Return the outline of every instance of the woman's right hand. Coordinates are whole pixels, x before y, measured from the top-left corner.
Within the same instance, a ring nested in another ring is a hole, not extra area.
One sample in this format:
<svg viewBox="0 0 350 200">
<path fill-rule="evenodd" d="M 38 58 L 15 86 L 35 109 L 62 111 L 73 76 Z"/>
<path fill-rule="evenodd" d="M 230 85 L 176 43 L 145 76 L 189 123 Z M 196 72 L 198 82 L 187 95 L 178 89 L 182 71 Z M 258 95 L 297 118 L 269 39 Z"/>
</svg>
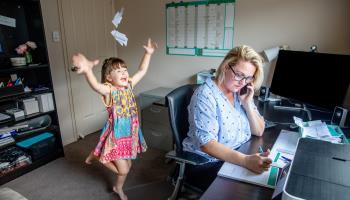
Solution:
<svg viewBox="0 0 350 200">
<path fill-rule="evenodd" d="M 245 167 L 250 170 L 257 173 L 261 173 L 268 170 L 272 162 L 272 160 L 266 156 L 269 156 L 267 155 L 263 155 L 256 153 L 257 154 L 247 155 L 245 158 Z"/>
<path fill-rule="evenodd" d="M 99 63 L 99 60 L 97 60 L 91 61 L 86 58 L 83 54 L 77 53 L 78 54 L 74 54 L 72 58 L 72 64 L 73 62 L 72 70 L 76 71 L 78 74 L 87 73 L 90 69 L 91 71 L 93 67 Z"/>
</svg>

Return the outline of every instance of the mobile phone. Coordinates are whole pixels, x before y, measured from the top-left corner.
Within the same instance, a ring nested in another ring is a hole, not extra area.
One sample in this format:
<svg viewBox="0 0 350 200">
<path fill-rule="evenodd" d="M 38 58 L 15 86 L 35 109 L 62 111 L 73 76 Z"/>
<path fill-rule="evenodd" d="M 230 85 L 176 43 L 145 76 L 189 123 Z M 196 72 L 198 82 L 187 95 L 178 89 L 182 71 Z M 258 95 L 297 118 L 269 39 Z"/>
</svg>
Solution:
<svg viewBox="0 0 350 200">
<path fill-rule="evenodd" d="M 240 95 L 243 95 L 247 93 L 248 92 L 248 88 L 247 88 L 249 84 L 246 85 L 242 88 L 240 90 Z"/>
</svg>

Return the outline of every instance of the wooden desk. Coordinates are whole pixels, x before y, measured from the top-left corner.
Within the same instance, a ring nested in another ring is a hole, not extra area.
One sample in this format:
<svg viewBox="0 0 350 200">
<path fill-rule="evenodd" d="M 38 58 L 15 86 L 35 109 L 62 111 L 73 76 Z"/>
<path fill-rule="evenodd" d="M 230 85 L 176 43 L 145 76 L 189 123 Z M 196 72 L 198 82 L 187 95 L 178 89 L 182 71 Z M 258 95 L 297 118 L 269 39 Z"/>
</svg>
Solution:
<svg viewBox="0 0 350 200">
<path fill-rule="evenodd" d="M 242 200 L 247 199 L 251 200 L 252 199 L 262 200 L 267 199 L 271 199 L 273 193 L 273 189 L 268 188 L 255 185 L 226 178 L 217 176 L 206 192 L 202 195 L 201 199 L 206 200 L 228 200 L 237 199 Z M 272 128 L 266 129 L 262 137 L 252 136 L 251 140 L 246 143 L 237 150 L 246 154 L 250 154 L 257 153 L 258 149 L 260 145 L 265 149 L 271 149 L 279 134 L 281 129 L 289 130 L 289 125 L 279 125 Z M 272 121 L 285 122 L 292 122 L 292 116 L 297 116 L 302 118 L 306 121 L 306 113 L 302 112 L 295 112 L 279 111 L 273 110 L 273 103 L 256 103 L 261 114 L 264 115 L 265 119 Z M 331 115 L 327 115 L 320 113 L 313 113 L 313 120 L 319 119 L 324 120 L 330 120 Z"/>
</svg>

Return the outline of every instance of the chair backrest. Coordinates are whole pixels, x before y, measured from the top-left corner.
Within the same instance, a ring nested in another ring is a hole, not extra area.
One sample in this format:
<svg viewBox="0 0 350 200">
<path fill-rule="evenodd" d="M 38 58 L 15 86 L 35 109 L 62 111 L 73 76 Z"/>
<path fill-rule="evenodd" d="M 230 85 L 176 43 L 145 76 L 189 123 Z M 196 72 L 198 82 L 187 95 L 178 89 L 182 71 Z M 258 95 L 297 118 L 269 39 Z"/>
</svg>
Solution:
<svg viewBox="0 0 350 200">
<path fill-rule="evenodd" d="M 182 142 L 185 137 L 187 137 L 187 133 L 189 129 L 188 116 L 188 112 L 187 107 L 189 104 L 192 96 L 194 92 L 198 85 L 194 84 L 188 84 L 175 89 L 166 96 L 166 104 L 169 110 L 169 118 L 172 131 L 176 147 L 176 152 L 182 152 Z"/>
</svg>

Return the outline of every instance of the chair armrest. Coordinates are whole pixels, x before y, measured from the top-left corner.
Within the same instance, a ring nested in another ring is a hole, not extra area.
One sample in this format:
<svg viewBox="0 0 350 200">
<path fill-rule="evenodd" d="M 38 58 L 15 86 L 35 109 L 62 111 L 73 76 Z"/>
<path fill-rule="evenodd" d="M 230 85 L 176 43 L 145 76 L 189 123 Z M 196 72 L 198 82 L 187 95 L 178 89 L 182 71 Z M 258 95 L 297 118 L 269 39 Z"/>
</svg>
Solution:
<svg viewBox="0 0 350 200">
<path fill-rule="evenodd" d="M 209 162 L 209 159 L 206 158 L 200 155 L 190 152 L 184 151 L 180 153 L 179 153 L 174 150 L 169 152 L 166 155 L 167 158 L 174 159 L 174 160 L 193 165 L 200 165 L 205 164 Z"/>
</svg>

